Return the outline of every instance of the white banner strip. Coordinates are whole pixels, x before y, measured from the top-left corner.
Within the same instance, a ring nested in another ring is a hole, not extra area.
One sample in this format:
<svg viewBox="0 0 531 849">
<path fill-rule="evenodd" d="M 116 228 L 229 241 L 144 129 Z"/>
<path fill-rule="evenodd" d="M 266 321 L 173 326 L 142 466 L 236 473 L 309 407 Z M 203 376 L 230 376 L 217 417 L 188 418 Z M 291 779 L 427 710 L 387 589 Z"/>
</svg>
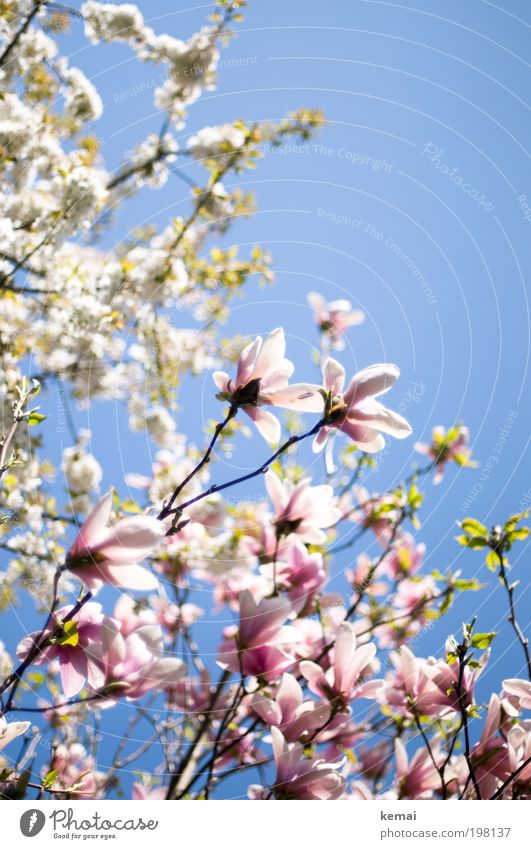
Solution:
<svg viewBox="0 0 531 849">
<path fill-rule="evenodd" d="M 288 849 L 295 845 L 301 849 L 319 849 L 341 845 L 348 849 L 393 849 L 397 847 L 451 849 L 481 847 L 492 849 L 523 849 L 531 844 L 528 819 L 531 812 L 526 802 L 501 801 L 457 802 L 428 801 L 422 802 L 383 802 L 379 801 L 262 803 L 247 801 L 172 802 L 152 801 L 82 801 L 50 802 L 5 802 L 1 808 L 1 847 L 56 847 L 62 844 L 107 845 L 127 847 L 173 847 L 196 845 L 227 849 L 248 844 L 255 849 Z"/>
</svg>

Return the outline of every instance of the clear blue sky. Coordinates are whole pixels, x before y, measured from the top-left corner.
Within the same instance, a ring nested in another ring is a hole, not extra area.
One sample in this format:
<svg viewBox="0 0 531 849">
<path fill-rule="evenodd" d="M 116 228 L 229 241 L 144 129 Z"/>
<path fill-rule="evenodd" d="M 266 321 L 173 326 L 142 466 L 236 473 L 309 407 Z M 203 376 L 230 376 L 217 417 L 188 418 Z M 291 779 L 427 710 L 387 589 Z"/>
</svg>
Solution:
<svg viewBox="0 0 531 849">
<path fill-rule="evenodd" d="M 403 5 L 375 0 L 348 0 L 328 4 L 271 0 L 252 3 L 222 59 L 218 88 L 190 108 L 190 120 L 180 143 L 201 126 L 242 118 L 247 121 L 277 119 L 300 105 L 322 107 L 329 123 L 313 142 L 302 148 L 268 153 L 254 171 L 226 181 L 257 193 L 258 215 L 233 227 L 227 242 L 244 246 L 258 241 L 273 252 L 277 283 L 270 289 L 249 288 L 234 310 L 225 332 L 264 333 L 282 322 L 298 378 L 316 377 L 308 352 L 316 339 L 305 295 L 314 288 L 329 298 L 348 297 L 368 315 L 365 324 L 352 330 L 342 359 L 348 372 L 380 360 L 397 362 L 403 377 L 388 398 L 390 407 L 400 408 L 414 427 L 414 439 L 392 445 L 369 488 L 387 488 L 405 474 L 416 439 L 425 439 L 435 424 L 468 423 L 480 468 L 449 474 L 441 487 L 429 487 L 419 539 L 428 545 L 427 568 L 461 567 L 467 576 L 480 572 L 490 586 L 480 594 L 458 601 L 452 614 L 415 649 L 421 654 L 441 652 L 447 632 L 458 627 L 476 603 L 480 630 L 501 629 L 500 644 L 479 696 L 521 671 L 521 656 L 505 621 L 505 600 L 492 575 L 483 571 L 481 555 L 466 555 L 454 544 L 455 520 L 471 514 L 488 523 L 503 519 L 531 499 L 529 473 L 529 312 L 526 292 L 531 230 L 529 167 L 528 45 L 531 27 L 531 11 L 526 0 L 449 2 L 411 0 Z M 88 46 L 77 23 L 64 43 L 68 54 L 95 82 L 107 107 L 99 125 L 107 167 L 117 167 L 131 147 L 162 123 L 151 102 L 161 68 L 138 64 L 126 46 Z M 148 469 L 145 440 L 128 436 L 109 405 L 75 417 L 94 431 L 93 449 L 105 466 L 106 483 L 122 486 L 124 472 Z M 117 222 L 116 241 L 133 226 L 153 222 L 159 225 L 186 208 L 187 188 L 175 177 L 159 192 L 146 192 L 124 209 Z M 186 38 L 199 28 L 212 7 L 156 0 L 138 4 L 152 28 Z M 190 389 L 186 420 L 196 423 L 198 441 L 202 419 L 216 417 L 219 410 L 208 374 Z M 249 464 L 264 447 L 255 440 L 242 448 L 241 465 Z M 513 567 L 522 592 L 528 575 L 523 557 Z M 130 454 L 124 469 L 116 461 L 116 439 Z M 231 784 L 232 795 L 244 793 L 247 776 Z M 199 180 L 200 167 L 188 162 L 189 174 Z M 526 599 L 518 601 L 525 622 Z M 213 474 L 227 476 L 219 464 Z"/>
</svg>

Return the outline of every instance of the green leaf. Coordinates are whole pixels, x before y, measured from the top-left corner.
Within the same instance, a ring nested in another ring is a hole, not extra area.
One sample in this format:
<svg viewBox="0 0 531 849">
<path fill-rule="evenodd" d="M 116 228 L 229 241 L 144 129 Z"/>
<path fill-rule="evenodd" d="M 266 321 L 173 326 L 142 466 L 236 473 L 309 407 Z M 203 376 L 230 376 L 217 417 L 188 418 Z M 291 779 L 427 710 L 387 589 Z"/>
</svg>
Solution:
<svg viewBox="0 0 531 849">
<path fill-rule="evenodd" d="M 485 584 L 481 584 L 481 583 L 475 579 L 455 579 L 455 586 L 457 590 L 464 591 L 477 591 L 483 588 Z"/>
<path fill-rule="evenodd" d="M 471 644 L 474 648 L 485 649 L 489 647 L 492 641 L 496 635 L 496 632 L 489 632 L 487 633 L 477 633 L 473 635 L 471 640 Z"/>
<path fill-rule="evenodd" d="M 42 783 L 45 789 L 51 789 L 53 786 L 57 778 L 58 773 L 59 772 L 55 769 L 48 772 L 44 778 Z"/>
<path fill-rule="evenodd" d="M 27 423 L 32 426 L 39 424 L 47 418 L 47 416 L 40 414 L 36 412 L 31 412 L 27 418 Z"/>
<path fill-rule="evenodd" d="M 487 540 L 483 537 L 478 536 L 472 537 L 465 535 L 461 535 L 455 538 L 460 545 L 474 549 L 479 549 L 484 548 L 487 544 Z"/>
<path fill-rule="evenodd" d="M 471 536 L 476 537 L 483 537 L 486 539 L 488 536 L 488 531 L 486 527 L 478 521 L 472 518 L 467 518 L 460 522 L 460 526 L 465 532 Z"/>
</svg>

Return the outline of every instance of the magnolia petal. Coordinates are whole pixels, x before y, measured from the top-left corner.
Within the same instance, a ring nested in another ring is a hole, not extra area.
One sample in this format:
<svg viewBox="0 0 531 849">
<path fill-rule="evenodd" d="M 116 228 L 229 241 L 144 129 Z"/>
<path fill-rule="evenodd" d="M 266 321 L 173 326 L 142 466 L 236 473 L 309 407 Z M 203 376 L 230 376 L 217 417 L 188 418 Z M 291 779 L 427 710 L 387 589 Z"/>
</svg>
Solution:
<svg viewBox="0 0 531 849">
<path fill-rule="evenodd" d="M 397 413 L 392 411 L 375 401 L 370 402 L 364 402 L 351 411 L 348 416 L 349 420 L 354 420 L 394 437 L 400 439 L 407 437 L 412 433 L 412 429 L 408 422 L 401 416 Z"/>
<path fill-rule="evenodd" d="M 228 374 L 222 371 L 215 371 L 212 376 L 215 384 L 218 389 L 222 392 L 227 392 L 230 378 Z"/>
<path fill-rule="evenodd" d="M 87 674 L 87 662 L 83 650 L 76 647 L 69 650 L 64 649 L 59 652 L 60 672 L 61 682 L 64 694 L 67 699 L 72 697 L 78 694 L 82 688 L 85 682 Z"/>
<path fill-rule="evenodd" d="M 275 370 L 281 365 L 285 355 L 285 338 L 283 328 L 280 327 L 275 329 L 269 334 L 258 352 L 252 373 L 248 379 L 265 377 L 269 373 Z"/>
<path fill-rule="evenodd" d="M 257 429 L 263 438 L 267 441 L 275 444 L 279 442 L 281 433 L 281 428 L 280 423 L 275 416 L 267 411 L 257 407 L 244 407 L 243 410 L 253 421 Z"/>
<path fill-rule="evenodd" d="M 68 555 L 68 559 L 84 553 L 94 547 L 105 534 L 107 524 L 110 518 L 112 505 L 112 489 L 110 489 L 97 503 L 84 522 L 76 539 L 70 549 Z"/>
<path fill-rule="evenodd" d="M 324 401 L 319 385 L 303 383 L 293 384 L 277 391 L 261 396 L 264 403 L 271 405 L 302 412 L 322 413 L 324 410 Z"/>
<path fill-rule="evenodd" d="M 334 395 L 337 395 L 341 393 L 343 389 L 345 378 L 345 370 L 342 365 L 333 358 L 329 357 L 325 360 L 323 367 L 323 380 L 325 388 Z"/>
<path fill-rule="evenodd" d="M 276 702 L 280 709 L 283 720 L 284 721 L 292 717 L 296 710 L 302 702 L 303 698 L 302 689 L 294 676 L 288 673 L 284 673 L 282 677 L 281 682 L 276 694 Z"/>
<path fill-rule="evenodd" d="M 339 428 L 342 432 L 346 433 L 354 442 L 356 442 L 360 449 L 367 453 L 375 453 L 381 450 L 385 447 L 385 441 L 382 435 L 375 430 L 348 419 L 344 419 Z"/>
<path fill-rule="evenodd" d="M 400 375 L 400 371 L 397 365 L 391 364 L 375 364 L 357 373 L 352 379 L 347 390 L 344 395 L 345 402 L 349 408 L 367 398 L 382 394 L 390 389 Z"/>
<path fill-rule="evenodd" d="M 138 558 L 144 558 L 154 550 L 164 538 L 165 530 L 163 523 L 151 516 L 131 516 L 120 519 L 113 527 L 109 529 L 104 540 L 98 546 L 98 553 L 114 563 L 129 562 Z"/>
<path fill-rule="evenodd" d="M 325 446 L 330 432 L 330 428 L 324 425 L 318 432 L 312 444 L 312 449 L 314 453 L 320 453 Z"/>
<path fill-rule="evenodd" d="M 121 564 L 113 564 L 105 563 L 100 566 L 100 575 L 103 580 L 117 587 L 126 589 L 139 590 L 152 590 L 158 588 L 159 584 L 157 577 L 147 569 L 139 564 L 135 563 Z"/>
<path fill-rule="evenodd" d="M 30 727 L 31 723 L 26 721 L 20 722 L 7 723 L 3 717 L 0 720 L 0 750 L 10 743 L 15 738 L 25 733 Z"/>
<path fill-rule="evenodd" d="M 241 353 L 239 358 L 237 370 L 236 383 L 237 388 L 244 386 L 249 382 L 254 369 L 258 354 L 262 346 L 262 336 L 257 336 L 255 340 L 245 347 Z"/>
<path fill-rule="evenodd" d="M 282 507 L 287 496 L 286 490 L 279 477 L 274 471 L 270 469 L 266 473 L 264 477 L 266 489 L 275 509 L 276 513 L 280 514 Z"/>
</svg>

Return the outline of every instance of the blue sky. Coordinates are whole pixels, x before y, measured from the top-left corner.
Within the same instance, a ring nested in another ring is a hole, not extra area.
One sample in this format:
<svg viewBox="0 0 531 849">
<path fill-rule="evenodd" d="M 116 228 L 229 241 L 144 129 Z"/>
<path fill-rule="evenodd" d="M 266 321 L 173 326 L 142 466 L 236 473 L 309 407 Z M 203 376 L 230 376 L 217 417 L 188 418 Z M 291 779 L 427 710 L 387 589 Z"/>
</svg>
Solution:
<svg viewBox="0 0 531 849">
<path fill-rule="evenodd" d="M 276 285 L 266 289 L 250 286 L 236 305 L 223 333 L 265 333 L 282 322 L 298 379 L 317 377 L 309 352 L 317 339 L 305 295 L 315 289 L 330 298 L 347 297 L 368 315 L 364 324 L 353 329 L 341 358 L 348 373 L 377 361 L 398 362 L 403 375 L 387 401 L 407 417 L 415 430 L 413 439 L 392 444 L 368 488 L 386 489 L 407 473 L 415 440 L 426 438 L 434 425 L 463 421 L 470 427 L 478 469 L 449 472 L 441 487 L 429 487 L 418 538 L 428 545 L 427 568 L 461 568 L 468 577 L 480 573 L 489 585 L 482 593 L 459 600 L 451 614 L 419 644 L 418 653 L 441 652 L 445 637 L 477 608 L 479 629 L 502 632 L 480 696 L 522 670 L 520 651 L 505 621 L 505 600 L 494 576 L 483 571 L 481 555 L 466 554 L 455 545 L 455 520 L 471 514 L 490 524 L 531 503 L 529 469 L 529 310 L 526 292 L 531 228 L 528 137 L 530 128 L 526 73 L 531 13 L 525 0 L 450 2 L 410 0 L 408 4 L 361 0 L 324 4 L 271 0 L 251 3 L 235 38 L 223 54 L 218 87 L 190 108 L 190 119 L 179 144 L 198 128 L 241 118 L 246 121 L 273 120 L 300 106 L 322 107 L 329 124 L 311 143 L 267 152 L 255 171 L 227 179 L 228 187 L 239 185 L 257 195 L 258 215 L 235 225 L 225 242 L 245 247 L 257 242 L 273 251 Z M 88 45 L 76 23 L 63 48 L 96 84 L 107 108 L 97 126 L 107 167 L 117 167 L 134 144 L 160 128 L 161 118 L 152 105 L 153 86 L 159 83 L 160 67 L 138 64 L 127 46 Z M 93 450 L 105 467 L 105 482 L 123 488 L 124 472 L 148 470 L 145 438 L 128 436 L 123 419 L 108 405 L 75 414 L 77 423 L 94 430 Z M 189 190 L 173 177 L 162 191 L 148 191 L 122 209 L 109 246 L 140 224 L 164 225 L 169 216 L 185 211 Z M 186 38 L 201 26 L 211 6 L 158 1 L 138 4 L 155 31 Z M 179 428 L 192 423 L 199 442 L 202 422 L 219 415 L 209 375 L 187 386 L 187 403 Z M 268 451 L 256 435 L 234 461 L 246 468 Z M 526 562 L 515 549 L 514 577 L 521 580 L 518 605 L 526 622 Z M 201 182 L 201 167 L 185 160 L 183 170 Z M 233 795 L 244 793 L 247 777 L 231 784 Z M 118 441 L 127 459 L 123 467 L 116 462 Z M 221 479 L 231 472 L 220 464 L 213 471 Z"/>
</svg>

